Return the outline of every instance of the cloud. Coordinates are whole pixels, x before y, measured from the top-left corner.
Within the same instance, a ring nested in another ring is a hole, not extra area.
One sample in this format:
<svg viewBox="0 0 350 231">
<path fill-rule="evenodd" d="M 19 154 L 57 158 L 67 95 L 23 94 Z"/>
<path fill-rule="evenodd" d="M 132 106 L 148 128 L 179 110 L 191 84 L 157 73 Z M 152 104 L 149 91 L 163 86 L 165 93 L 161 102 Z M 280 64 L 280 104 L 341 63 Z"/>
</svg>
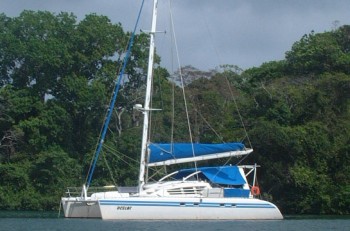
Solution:
<svg viewBox="0 0 350 231">
<path fill-rule="evenodd" d="M 264 62 L 283 59 L 286 51 L 290 50 L 292 45 L 304 35 L 310 33 L 313 29 L 316 33 L 332 30 L 335 21 L 339 21 L 339 25 L 350 24 L 350 19 L 348 15 L 350 11 L 350 5 L 348 0 L 243 0 L 172 0 L 172 6 L 180 59 L 182 65 L 191 65 L 203 70 L 211 69 L 221 64 L 234 64 L 245 69 L 260 65 Z M 63 0 L 59 1 L 49 0 L 0 0 L 1 11 L 11 17 L 16 17 L 24 10 L 46 10 L 56 13 L 63 12 L 73 12 L 79 19 L 83 19 L 87 14 L 94 13 L 108 16 L 113 23 L 121 23 L 125 29 L 130 31 L 133 29 L 141 2 L 137 0 L 112 1 L 108 0 Z M 159 30 L 167 30 L 167 34 L 157 34 L 158 51 L 165 62 L 161 63 L 169 68 L 171 61 L 169 43 L 165 40 L 170 40 L 171 34 L 167 28 L 170 24 L 167 16 L 169 9 L 169 1 L 161 0 L 159 4 Z M 152 1 L 146 0 L 141 20 L 140 29 L 150 29 Z"/>
</svg>

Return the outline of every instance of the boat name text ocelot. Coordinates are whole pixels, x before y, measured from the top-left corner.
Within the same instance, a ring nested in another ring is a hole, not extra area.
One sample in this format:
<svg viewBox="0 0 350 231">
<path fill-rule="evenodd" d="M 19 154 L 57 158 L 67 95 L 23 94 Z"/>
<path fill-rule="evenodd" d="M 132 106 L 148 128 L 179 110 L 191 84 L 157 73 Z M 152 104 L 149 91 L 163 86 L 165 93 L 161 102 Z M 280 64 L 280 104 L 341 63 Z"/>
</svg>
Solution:
<svg viewBox="0 0 350 231">
<path fill-rule="evenodd" d="M 131 210 L 132 208 L 132 206 L 119 206 L 118 205 L 117 210 Z"/>
</svg>

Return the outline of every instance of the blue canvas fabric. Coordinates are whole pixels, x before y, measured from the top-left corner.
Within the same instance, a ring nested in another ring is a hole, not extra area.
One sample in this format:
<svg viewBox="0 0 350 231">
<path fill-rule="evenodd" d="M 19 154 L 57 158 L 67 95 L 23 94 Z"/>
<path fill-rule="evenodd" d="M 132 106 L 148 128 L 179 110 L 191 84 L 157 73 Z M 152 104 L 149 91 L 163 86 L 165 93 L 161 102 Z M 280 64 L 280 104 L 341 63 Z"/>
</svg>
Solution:
<svg viewBox="0 0 350 231">
<path fill-rule="evenodd" d="M 149 156 L 148 163 L 152 163 L 164 161 L 174 159 L 189 158 L 219 153 L 236 151 L 240 151 L 245 149 L 244 144 L 236 142 L 232 143 L 215 144 L 187 143 L 152 143 L 148 146 L 150 151 Z"/>
<path fill-rule="evenodd" d="M 238 186 L 242 185 L 246 183 L 245 179 L 242 176 L 237 166 L 220 166 L 218 167 L 203 167 L 187 169 L 183 169 L 178 172 L 175 176 L 175 179 L 180 179 L 180 180 L 188 175 L 197 171 L 201 171 L 201 175 L 202 174 L 211 182 L 216 184 L 227 185 Z"/>
</svg>

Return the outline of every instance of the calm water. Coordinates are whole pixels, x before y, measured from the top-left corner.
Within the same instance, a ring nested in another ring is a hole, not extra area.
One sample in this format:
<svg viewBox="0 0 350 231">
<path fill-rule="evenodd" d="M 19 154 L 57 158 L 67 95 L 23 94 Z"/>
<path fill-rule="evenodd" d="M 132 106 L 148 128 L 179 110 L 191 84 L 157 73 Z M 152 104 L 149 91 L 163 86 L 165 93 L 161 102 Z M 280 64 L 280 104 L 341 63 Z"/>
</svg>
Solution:
<svg viewBox="0 0 350 231">
<path fill-rule="evenodd" d="M 294 230 L 298 231 L 315 230 L 319 231 L 328 230 L 350 230 L 350 217 L 286 217 L 286 219 L 279 221 L 142 221 L 105 221 L 98 219 L 71 219 L 57 218 L 57 214 L 53 213 L 7 212 L 0 212 L 0 231 L 24 231 L 28 230 L 33 231 L 66 231 L 64 230 L 74 231 L 123 230 L 130 230 L 135 231 L 139 230 L 152 231 L 162 230 L 171 231 L 195 230 L 206 231 L 222 230 L 247 231 L 257 231 Z"/>
</svg>

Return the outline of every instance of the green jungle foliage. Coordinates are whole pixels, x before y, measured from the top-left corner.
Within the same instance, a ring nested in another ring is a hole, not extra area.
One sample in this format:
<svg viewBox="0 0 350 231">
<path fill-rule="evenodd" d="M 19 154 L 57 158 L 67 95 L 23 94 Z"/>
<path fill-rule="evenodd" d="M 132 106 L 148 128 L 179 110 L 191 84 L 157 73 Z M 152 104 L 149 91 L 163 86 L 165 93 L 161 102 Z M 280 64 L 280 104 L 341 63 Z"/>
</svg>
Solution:
<svg viewBox="0 0 350 231">
<path fill-rule="evenodd" d="M 188 113 L 194 142 L 244 141 L 247 146 L 253 145 L 255 152 L 240 162 L 244 164 L 257 163 L 262 166 L 258 171 L 259 184 L 263 192 L 262 197 L 276 203 L 284 214 L 350 214 L 350 26 L 346 25 L 329 32 L 307 34 L 294 44 L 283 60 L 269 62 L 244 71 L 233 65 L 225 65 L 219 70 L 207 72 L 188 66 L 183 69 Z M 112 24 L 107 17 L 90 14 L 79 22 L 73 14 L 25 11 L 19 16 L 12 19 L 0 13 L 0 210 L 56 210 L 67 186 L 79 186 L 83 184 L 93 155 L 118 72 L 130 34 L 124 31 L 120 24 Z M 148 36 L 140 33 L 136 37 L 123 85 L 118 94 L 117 102 L 104 147 L 94 174 L 93 186 L 114 185 L 135 185 L 138 172 L 138 159 L 141 145 L 142 115 L 132 107 L 137 103 L 143 103 L 144 83 L 146 74 L 148 51 Z M 179 78 L 178 73 L 171 79 L 166 69 L 159 67 L 160 57 L 156 56 L 152 105 L 163 110 L 152 113 L 152 129 L 150 133 L 152 141 L 188 141 L 189 133 L 181 88 L 177 85 Z M 228 162 L 234 164 L 240 161 L 235 159 Z M 242 127 L 241 118 L 246 128 Z"/>
</svg>

